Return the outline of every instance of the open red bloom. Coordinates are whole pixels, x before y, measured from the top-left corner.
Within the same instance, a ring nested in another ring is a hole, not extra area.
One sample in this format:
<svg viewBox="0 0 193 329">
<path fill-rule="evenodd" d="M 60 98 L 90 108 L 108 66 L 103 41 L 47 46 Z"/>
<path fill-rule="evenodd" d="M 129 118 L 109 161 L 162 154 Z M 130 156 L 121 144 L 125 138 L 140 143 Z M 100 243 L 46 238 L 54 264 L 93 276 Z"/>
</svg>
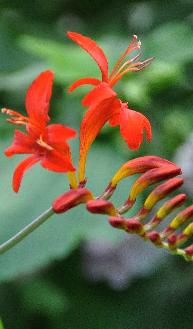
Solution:
<svg viewBox="0 0 193 329">
<path fill-rule="evenodd" d="M 83 106 L 88 106 L 89 108 L 83 119 L 80 130 L 80 163 L 81 171 L 84 171 L 86 155 L 90 146 L 103 126 L 108 121 L 111 126 L 120 125 L 120 131 L 123 138 L 131 149 L 138 149 L 142 143 L 144 130 L 146 133 L 147 142 L 151 140 L 151 126 L 149 120 L 142 114 L 133 110 L 129 109 L 126 103 L 122 103 L 112 88 L 122 77 L 124 75 L 130 71 L 140 71 L 150 64 L 153 58 L 150 58 L 144 61 L 135 61 L 140 57 L 140 53 L 123 63 L 126 56 L 135 50 L 140 49 L 141 42 L 137 40 L 137 36 L 134 35 L 132 40 L 126 50 L 117 62 L 111 73 L 108 72 L 108 61 L 102 49 L 93 40 L 78 33 L 72 32 L 68 32 L 66 35 L 86 51 L 96 62 L 100 69 L 102 76 L 102 80 L 88 77 L 77 80 L 70 86 L 69 91 L 73 91 L 77 87 L 87 84 L 90 84 L 95 87 L 83 98 L 82 102 Z"/>
<path fill-rule="evenodd" d="M 54 74 L 50 71 L 45 71 L 36 78 L 28 89 L 26 97 L 26 109 L 28 116 L 28 118 L 15 111 L 7 109 L 2 109 L 2 112 L 8 114 L 12 117 L 6 121 L 18 125 L 25 125 L 27 134 L 25 134 L 19 130 L 15 130 L 14 139 L 13 144 L 5 150 L 5 155 L 9 157 L 18 154 L 32 154 L 22 161 L 16 168 L 13 177 L 13 191 L 18 192 L 25 171 L 39 161 L 43 167 L 49 170 L 57 172 L 65 172 L 76 171 L 72 163 L 70 149 L 67 140 L 76 136 L 76 131 L 73 129 L 63 125 L 57 124 L 47 125 L 49 119 L 48 114 Z"/>
</svg>

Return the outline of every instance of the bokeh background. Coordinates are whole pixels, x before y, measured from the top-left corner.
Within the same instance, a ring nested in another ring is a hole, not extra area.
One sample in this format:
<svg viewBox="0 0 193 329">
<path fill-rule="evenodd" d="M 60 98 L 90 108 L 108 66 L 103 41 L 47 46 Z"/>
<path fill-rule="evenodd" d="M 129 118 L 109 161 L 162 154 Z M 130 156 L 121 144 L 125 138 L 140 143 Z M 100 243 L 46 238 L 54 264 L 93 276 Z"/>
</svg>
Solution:
<svg viewBox="0 0 193 329">
<path fill-rule="evenodd" d="M 139 151 L 131 152 L 120 138 L 118 130 L 105 127 L 91 150 L 88 161 L 89 186 L 97 194 L 103 190 L 114 173 L 124 161 L 139 155 L 152 154 L 174 159 L 183 166 L 187 184 L 184 188 L 191 198 L 193 194 L 193 113 L 192 109 L 193 95 L 193 0 L 157 1 L 128 1 L 50 0 L 21 1 L 1 0 L 0 8 L 0 106 L 24 111 L 25 92 L 33 79 L 43 70 L 49 68 L 55 71 L 55 81 L 50 113 L 53 121 L 67 124 L 78 129 L 83 112 L 80 101 L 85 89 L 75 92 L 73 96 L 66 93 L 67 86 L 76 79 L 86 75 L 99 76 L 99 72 L 94 62 L 82 51 L 68 40 L 65 34 L 67 30 L 78 31 L 90 36 L 98 41 L 107 54 L 111 66 L 127 45 L 132 35 L 136 33 L 143 42 L 142 49 L 143 58 L 156 56 L 152 66 L 142 72 L 130 74 L 121 81 L 117 87 L 122 100 L 128 101 L 131 108 L 141 111 L 150 118 L 153 128 L 153 141 L 149 144 L 144 143 Z M 193 266 L 178 257 L 171 256 L 134 237 L 126 237 L 123 232 L 118 232 L 109 226 L 104 216 L 90 216 L 82 206 L 66 214 L 53 217 L 24 241 L 1 257 L 0 262 L 0 316 L 2 320 L 0 328 L 11 329 L 148 329 L 192 328 L 193 312 Z M 46 209 L 54 198 L 67 189 L 67 180 L 60 175 L 45 171 L 37 165 L 26 174 L 19 195 L 15 195 L 10 188 L 13 169 L 22 157 L 8 159 L 1 155 L 0 168 L 0 242 L 4 241 Z M 0 149 L 2 150 L 11 143 L 14 127 L 5 123 L 5 117 L 1 113 L 0 124 Z M 121 186 L 115 202 L 124 201 L 130 180 Z M 75 162 L 77 159 L 77 142 L 73 140 L 72 146 Z"/>
</svg>

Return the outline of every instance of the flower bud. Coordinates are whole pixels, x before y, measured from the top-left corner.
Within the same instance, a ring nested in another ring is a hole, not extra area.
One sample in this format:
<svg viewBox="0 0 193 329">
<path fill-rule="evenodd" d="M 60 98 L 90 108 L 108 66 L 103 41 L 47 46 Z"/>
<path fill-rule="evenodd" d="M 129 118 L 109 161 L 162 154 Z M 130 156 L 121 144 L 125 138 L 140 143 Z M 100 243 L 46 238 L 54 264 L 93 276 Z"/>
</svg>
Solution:
<svg viewBox="0 0 193 329">
<path fill-rule="evenodd" d="M 110 202 L 106 200 L 100 199 L 95 199 L 97 200 L 92 200 L 88 202 L 86 206 L 88 211 L 92 213 L 99 214 L 107 214 L 112 216 L 116 216 L 117 212 L 113 204 Z"/>
<path fill-rule="evenodd" d="M 130 233 L 136 233 L 142 235 L 144 234 L 143 224 L 139 222 L 136 218 L 131 218 L 125 221 L 125 230 Z"/>
<path fill-rule="evenodd" d="M 186 220 L 190 219 L 193 215 L 193 205 L 190 206 L 180 212 L 172 221 L 169 226 L 171 228 L 175 230 L 179 228 Z"/>
<path fill-rule="evenodd" d="M 125 228 L 125 222 L 126 222 L 125 218 L 117 216 L 111 216 L 113 217 L 109 217 L 109 222 L 114 228 L 123 229 Z"/>
<path fill-rule="evenodd" d="M 149 195 L 145 201 L 144 206 L 145 209 L 151 210 L 158 201 L 164 198 L 170 193 L 180 187 L 183 183 L 183 179 L 179 178 L 174 178 L 170 179 L 164 183 L 156 187 Z"/>
<path fill-rule="evenodd" d="M 140 173 L 143 173 L 151 169 L 156 168 L 157 168 L 168 165 L 175 166 L 175 164 L 169 161 L 156 156 L 143 156 L 145 157 L 141 157 L 133 159 L 125 163 L 117 172 L 114 176 L 111 181 L 111 186 L 114 187 L 123 179 L 129 176 Z"/>
<path fill-rule="evenodd" d="M 162 245 L 162 243 L 160 235 L 157 231 L 152 231 L 147 233 L 146 234 L 146 238 L 147 238 L 153 243 L 156 245 L 161 247 Z"/>
<path fill-rule="evenodd" d="M 145 189 L 151 185 L 157 183 L 161 181 L 175 176 L 181 174 L 181 169 L 178 167 L 173 166 L 169 165 L 161 168 L 155 168 L 148 171 L 137 179 L 133 185 L 131 189 L 129 199 L 131 200 L 135 200 L 138 195 Z"/>
<path fill-rule="evenodd" d="M 187 256 L 193 256 L 193 244 L 184 249 L 185 252 Z"/>
<path fill-rule="evenodd" d="M 92 193 L 88 190 L 84 188 L 79 188 L 77 189 L 72 189 L 58 197 L 52 204 L 53 211 L 56 213 L 61 213 L 66 211 L 82 203 L 85 203 L 92 199 L 93 199 Z"/>
</svg>

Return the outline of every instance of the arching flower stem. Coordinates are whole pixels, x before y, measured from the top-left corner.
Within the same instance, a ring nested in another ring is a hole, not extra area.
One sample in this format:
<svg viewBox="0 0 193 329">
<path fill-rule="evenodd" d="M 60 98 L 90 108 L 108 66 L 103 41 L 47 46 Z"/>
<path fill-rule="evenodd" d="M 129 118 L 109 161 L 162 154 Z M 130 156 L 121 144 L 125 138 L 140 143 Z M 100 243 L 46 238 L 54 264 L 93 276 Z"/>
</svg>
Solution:
<svg viewBox="0 0 193 329">
<path fill-rule="evenodd" d="M 48 209 L 40 215 L 28 225 L 25 227 L 15 235 L 8 240 L 2 244 L 0 246 L 0 254 L 2 254 L 4 253 L 13 247 L 21 241 L 27 236 L 31 233 L 48 219 L 54 214 L 52 207 L 51 207 Z"/>
</svg>

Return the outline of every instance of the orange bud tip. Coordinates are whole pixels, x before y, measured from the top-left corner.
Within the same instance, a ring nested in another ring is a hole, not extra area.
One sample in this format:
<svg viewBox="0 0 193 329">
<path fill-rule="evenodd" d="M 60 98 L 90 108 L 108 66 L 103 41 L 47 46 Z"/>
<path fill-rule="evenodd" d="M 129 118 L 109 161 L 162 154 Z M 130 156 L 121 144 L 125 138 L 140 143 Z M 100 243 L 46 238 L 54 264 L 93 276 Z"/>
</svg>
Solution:
<svg viewBox="0 0 193 329">
<path fill-rule="evenodd" d="M 109 222 L 111 225 L 112 226 L 115 228 L 122 229 L 124 229 L 125 223 L 125 219 L 122 217 L 113 217 L 115 216 L 109 218 Z"/>
<path fill-rule="evenodd" d="M 93 199 L 93 197 L 90 191 L 84 188 L 80 188 L 76 189 L 72 189 L 58 197 L 52 204 L 53 211 L 56 213 L 62 213 L 82 203 L 85 203 L 92 199 Z"/>
<path fill-rule="evenodd" d="M 96 199 L 98 200 L 92 200 L 88 202 L 86 206 L 88 211 L 92 213 L 99 214 L 109 214 L 107 215 L 115 216 L 116 214 L 116 210 L 113 204 L 110 202 L 106 200 L 100 199 Z"/>
<path fill-rule="evenodd" d="M 126 228 L 127 231 L 131 233 L 142 233 L 143 231 L 143 226 L 137 219 L 133 218 L 130 219 L 125 222 Z"/>
</svg>

